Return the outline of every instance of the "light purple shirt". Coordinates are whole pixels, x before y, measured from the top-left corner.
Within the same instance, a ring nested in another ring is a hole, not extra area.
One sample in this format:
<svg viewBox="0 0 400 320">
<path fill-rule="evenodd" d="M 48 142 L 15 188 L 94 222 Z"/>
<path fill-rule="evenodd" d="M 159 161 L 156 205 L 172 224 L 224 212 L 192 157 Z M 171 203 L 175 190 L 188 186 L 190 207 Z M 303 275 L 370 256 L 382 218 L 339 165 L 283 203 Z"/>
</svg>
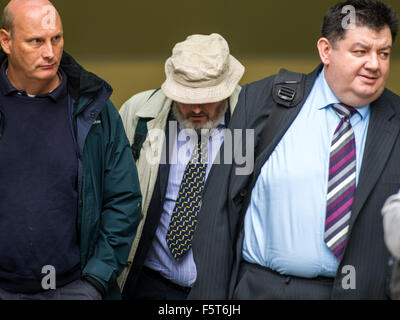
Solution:
<svg viewBox="0 0 400 320">
<path fill-rule="evenodd" d="M 179 285 L 186 287 L 191 287 L 197 279 L 197 272 L 193 257 L 192 249 L 182 258 L 178 260 L 174 259 L 166 242 L 166 238 L 173 210 L 174 210 L 182 178 L 196 143 L 196 139 L 188 139 L 187 135 L 184 130 L 179 129 L 178 138 L 174 143 L 167 189 L 164 200 L 163 208 L 160 221 L 151 247 L 145 261 L 145 266 L 153 270 L 160 272 L 163 277 Z M 212 131 L 209 141 L 208 163 L 214 163 L 216 157 L 223 142 L 225 130 L 225 119 L 223 119 L 218 127 Z M 212 166 L 208 164 L 206 175 L 207 178 Z"/>
</svg>

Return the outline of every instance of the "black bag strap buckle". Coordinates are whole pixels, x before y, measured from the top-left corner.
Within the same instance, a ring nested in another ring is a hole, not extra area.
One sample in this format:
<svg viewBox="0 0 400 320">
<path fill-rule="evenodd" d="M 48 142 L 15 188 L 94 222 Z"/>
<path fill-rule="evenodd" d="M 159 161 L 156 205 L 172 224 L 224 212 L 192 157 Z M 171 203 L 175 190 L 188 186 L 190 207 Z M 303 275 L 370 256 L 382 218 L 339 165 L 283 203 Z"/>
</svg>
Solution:
<svg viewBox="0 0 400 320">
<path fill-rule="evenodd" d="M 305 75 L 301 73 L 292 72 L 282 68 L 276 77 L 274 82 L 273 93 L 273 98 L 276 103 L 285 107 L 290 108 L 297 106 L 302 100 L 304 95 L 305 83 Z"/>
<path fill-rule="evenodd" d="M 279 89 L 278 93 L 278 97 L 286 101 L 290 102 L 294 100 L 296 94 L 296 90 L 293 88 L 287 86 L 283 86 Z"/>
</svg>

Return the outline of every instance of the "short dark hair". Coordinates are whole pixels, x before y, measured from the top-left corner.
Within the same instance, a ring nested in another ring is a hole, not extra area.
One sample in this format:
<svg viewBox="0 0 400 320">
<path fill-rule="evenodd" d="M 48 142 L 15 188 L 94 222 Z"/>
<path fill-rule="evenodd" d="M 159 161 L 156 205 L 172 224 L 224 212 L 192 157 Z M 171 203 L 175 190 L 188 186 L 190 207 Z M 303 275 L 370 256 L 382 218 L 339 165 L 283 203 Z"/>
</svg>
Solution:
<svg viewBox="0 0 400 320">
<path fill-rule="evenodd" d="M 6 30 L 10 33 L 13 29 L 14 25 L 14 18 L 11 12 L 7 6 L 3 11 L 1 19 L 1 28 Z"/>
<path fill-rule="evenodd" d="M 347 0 L 349 1 L 339 3 L 329 9 L 324 18 L 322 29 L 322 36 L 328 39 L 333 44 L 338 40 L 344 39 L 347 31 L 342 25 L 342 22 L 348 13 L 342 13 L 343 7 L 351 5 L 355 8 L 356 18 L 356 26 L 364 26 L 379 32 L 387 26 L 390 28 L 393 42 L 394 42 L 398 31 L 398 18 L 394 10 L 389 5 L 377 0 Z"/>
</svg>

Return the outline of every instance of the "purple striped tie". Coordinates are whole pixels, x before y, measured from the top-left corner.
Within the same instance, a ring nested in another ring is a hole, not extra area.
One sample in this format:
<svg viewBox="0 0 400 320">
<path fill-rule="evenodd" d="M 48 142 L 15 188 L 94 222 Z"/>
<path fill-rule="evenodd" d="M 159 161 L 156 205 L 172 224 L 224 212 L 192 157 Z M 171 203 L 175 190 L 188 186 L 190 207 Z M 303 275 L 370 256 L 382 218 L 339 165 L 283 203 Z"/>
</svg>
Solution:
<svg viewBox="0 0 400 320">
<path fill-rule="evenodd" d="M 356 152 L 354 132 L 349 120 L 356 112 L 355 108 L 342 104 L 334 104 L 333 107 L 340 117 L 341 121 L 338 126 L 333 137 L 330 156 L 330 163 L 328 187 L 327 208 L 327 212 L 325 226 L 325 242 L 339 260 L 342 258 L 346 243 L 349 228 L 349 224 L 356 186 Z"/>
</svg>

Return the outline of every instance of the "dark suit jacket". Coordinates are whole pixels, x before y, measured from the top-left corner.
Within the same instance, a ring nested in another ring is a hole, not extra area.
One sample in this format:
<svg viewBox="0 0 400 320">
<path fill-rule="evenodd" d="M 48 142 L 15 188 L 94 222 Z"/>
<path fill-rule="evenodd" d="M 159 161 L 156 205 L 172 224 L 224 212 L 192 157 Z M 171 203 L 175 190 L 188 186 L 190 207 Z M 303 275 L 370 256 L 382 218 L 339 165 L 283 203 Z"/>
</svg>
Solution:
<svg viewBox="0 0 400 320">
<path fill-rule="evenodd" d="M 400 97 L 386 89 L 379 99 L 371 104 L 371 114 L 363 161 L 350 223 L 350 231 L 347 246 L 336 276 L 332 293 L 332 299 L 387 299 L 389 292 L 390 268 L 388 265 L 389 255 L 384 242 L 382 218 L 380 212 L 386 199 L 400 189 Z M 193 241 L 193 251 L 198 273 L 198 278 L 188 299 L 227 299 L 232 297 L 240 262 L 243 237 L 243 217 L 247 207 L 247 195 L 252 189 L 261 169 L 298 114 L 323 66 L 321 65 L 306 77 L 304 100 L 296 108 L 288 108 L 274 139 L 259 155 L 255 160 L 254 172 L 253 176 L 239 176 L 234 173 L 238 164 L 215 166 L 210 174 L 203 197 L 204 203 L 200 213 L 200 219 Z M 236 110 L 231 122 L 230 128 L 246 129 L 255 129 L 256 146 L 264 127 L 268 125 L 271 112 L 277 107 L 271 98 L 275 75 L 263 80 L 244 86 L 242 90 Z M 345 265 L 353 266 L 356 271 L 356 290 L 344 290 L 341 283 L 346 274 L 341 273 Z"/>
<path fill-rule="evenodd" d="M 169 126 L 167 123 L 166 128 L 166 137 L 165 146 L 168 157 L 166 163 L 160 164 L 156 182 L 143 230 L 138 246 L 126 283 L 123 290 L 123 299 L 132 299 L 135 291 L 137 282 L 142 270 L 148 253 L 151 246 L 160 221 L 164 202 L 167 189 L 170 169 L 169 159 L 172 158 L 171 150 L 169 150 L 169 139 L 173 139 L 176 140 L 176 133 L 169 133 Z M 231 111 L 230 106 L 225 116 L 225 123 L 229 124 L 231 117 Z M 169 122 L 173 121 L 176 122 L 171 111 L 168 120 Z"/>
</svg>

